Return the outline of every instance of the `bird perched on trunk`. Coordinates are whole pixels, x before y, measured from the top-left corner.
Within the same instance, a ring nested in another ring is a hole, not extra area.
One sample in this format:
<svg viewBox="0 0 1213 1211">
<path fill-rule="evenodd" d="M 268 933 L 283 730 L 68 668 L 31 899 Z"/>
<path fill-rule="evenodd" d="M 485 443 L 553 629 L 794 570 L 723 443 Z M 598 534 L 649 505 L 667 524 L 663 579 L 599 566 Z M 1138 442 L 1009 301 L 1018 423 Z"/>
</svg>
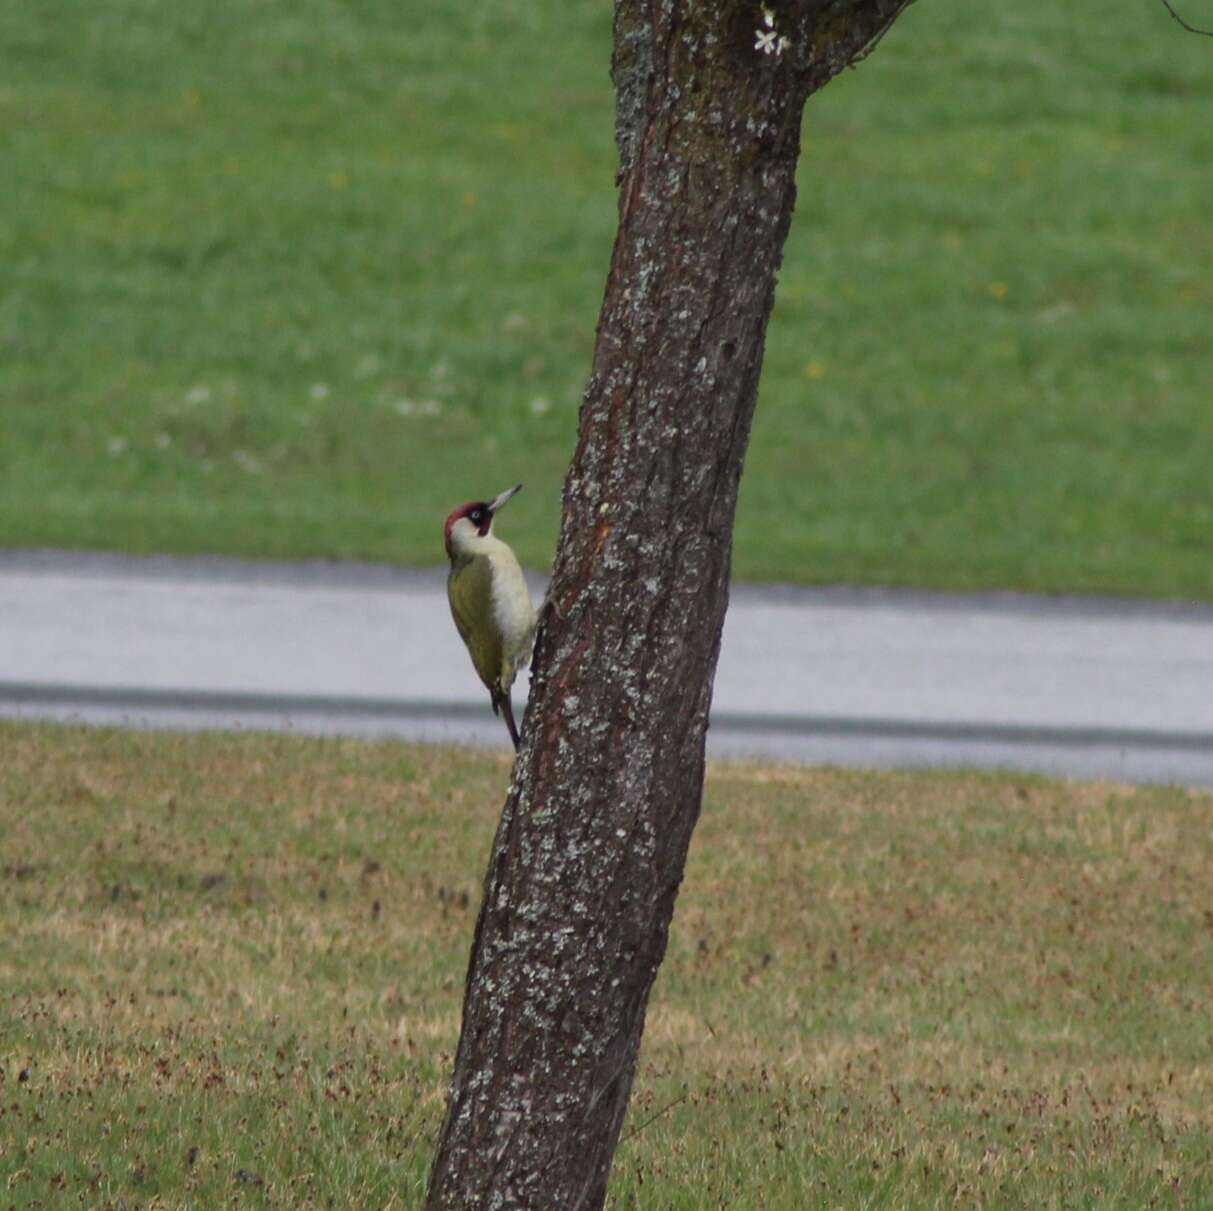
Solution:
<svg viewBox="0 0 1213 1211">
<path fill-rule="evenodd" d="M 477 673 L 489 691 L 494 713 L 503 713 L 515 750 L 519 748 L 519 737 L 512 710 L 510 690 L 517 672 L 529 662 L 537 618 L 521 568 L 511 548 L 491 533 L 496 514 L 522 487 L 521 483 L 486 502 L 469 502 L 452 511 L 445 521 L 445 547 L 449 559 L 448 598 L 455 625 L 468 650 Z"/>
</svg>

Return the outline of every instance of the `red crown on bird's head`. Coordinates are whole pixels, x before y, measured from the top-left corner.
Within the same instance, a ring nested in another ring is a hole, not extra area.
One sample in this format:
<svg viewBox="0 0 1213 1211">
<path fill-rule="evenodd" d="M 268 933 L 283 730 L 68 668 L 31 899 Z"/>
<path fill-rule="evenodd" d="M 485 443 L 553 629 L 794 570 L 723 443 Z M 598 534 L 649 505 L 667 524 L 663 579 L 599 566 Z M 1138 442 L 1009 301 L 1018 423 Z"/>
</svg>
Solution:
<svg viewBox="0 0 1213 1211">
<path fill-rule="evenodd" d="M 444 543 L 448 556 L 452 555 L 451 538 L 451 531 L 456 522 L 471 515 L 477 509 L 483 510 L 485 514 L 485 520 L 477 526 L 478 532 L 481 536 L 487 535 L 492 523 L 492 515 L 486 502 L 480 501 L 470 501 L 459 506 L 450 513 L 446 519 L 444 527 Z"/>
<path fill-rule="evenodd" d="M 497 495 L 493 500 L 468 502 L 455 509 L 447 518 L 444 530 L 444 539 L 448 556 L 453 556 L 451 541 L 452 529 L 457 522 L 466 517 L 475 525 L 480 537 L 486 537 L 490 532 L 496 512 L 521 490 L 523 484 L 519 483 Z"/>
</svg>

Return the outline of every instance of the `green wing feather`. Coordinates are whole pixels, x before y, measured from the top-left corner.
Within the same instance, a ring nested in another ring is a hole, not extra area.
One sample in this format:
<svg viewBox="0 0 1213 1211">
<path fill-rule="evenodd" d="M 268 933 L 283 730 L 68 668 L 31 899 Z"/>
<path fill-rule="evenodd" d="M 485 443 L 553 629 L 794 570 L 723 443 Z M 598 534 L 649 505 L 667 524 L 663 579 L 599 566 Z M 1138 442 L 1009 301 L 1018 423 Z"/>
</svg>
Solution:
<svg viewBox="0 0 1213 1211">
<path fill-rule="evenodd" d="M 493 569 L 485 556 L 477 556 L 452 567 L 448 579 L 448 598 L 455 625 L 469 651 L 475 668 L 483 683 L 492 691 L 500 682 L 503 652 L 500 633 L 493 623 L 491 590 Z"/>
</svg>

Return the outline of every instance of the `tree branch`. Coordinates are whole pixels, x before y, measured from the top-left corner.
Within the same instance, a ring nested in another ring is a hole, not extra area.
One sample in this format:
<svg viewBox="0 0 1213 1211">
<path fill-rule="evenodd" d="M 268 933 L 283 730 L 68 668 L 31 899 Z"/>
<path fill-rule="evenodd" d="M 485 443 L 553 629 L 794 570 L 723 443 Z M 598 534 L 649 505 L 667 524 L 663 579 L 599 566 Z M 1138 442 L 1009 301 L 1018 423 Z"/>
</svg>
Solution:
<svg viewBox="0 0 1213 1211">
<path fill-rule="evenodd" d="M 665 1105 L 658 1111 L 621 1137 L 620 1144 L 625 1143 L 639 1134 L 649 1126 L 667 1113 L 672 1109 L 688 1099 L 690 1091 L 684 1091 L 682 1095 Z"/>
<path fill-rule="evenodd" d="M 885 23 L 855 55 L 849 64 L 850 68 L 855 68 L 870 55 L 891 27 L 896 19 L 914 0 L 905 0 L 902 4 L 888 15 Z"/>
<path fill-rule="evenodd" d="M 1172 5 L 1169 0 L 1160 0 L 1160 1 L 1172 17 L 1182 28 L 1188 32 L 1199 35 L 1213 37 L 1213 30 L 1204 29 L 1196 27 L 1188 23 L 1176 10 Z"/>
</svg>

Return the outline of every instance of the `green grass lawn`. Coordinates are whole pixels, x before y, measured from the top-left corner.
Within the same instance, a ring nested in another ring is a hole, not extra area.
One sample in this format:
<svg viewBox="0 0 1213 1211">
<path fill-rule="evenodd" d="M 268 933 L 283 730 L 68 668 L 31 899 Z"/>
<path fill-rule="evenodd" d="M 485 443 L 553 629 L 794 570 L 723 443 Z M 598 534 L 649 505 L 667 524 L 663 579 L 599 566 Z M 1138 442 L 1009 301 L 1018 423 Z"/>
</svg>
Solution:
<svg viewBox="0 0 1213 1211">
<path fill-rule="evenodd" d="M 899 775 L 716 765 L 648 1020 L 636 1090 L 613 1178 L 611 1208 L 920 1211 L 928 1209 L 1200 1209 L 1213 1205 L 1213 1068 L 1209 1065 L 1213 959 L 1208 874 L 1213 857 L 1213 796 L 1005 777 Z M 429 748 L 252 735 L 189 737 L 0 724 L 0 1207 L 419 1207 L 459 1023 L 462 982 L 486 856 L 510 769 L 503 757 Z"/>
<path fill-rule="evenodd" d="M 0 544 L 440 562 L 440 520 L 454 503 L 525 481 L 507 533 L 531 566 L 548 566 L 614 226 L 610 5 L 507 0 L 448 6 L 383 0 L 218 0 L 199 7 L 138 0 L 42 1 L 0 5 Z M 1146 0 L 1117 0 L 1094 14 L 1040 0 L 933 0 L 913 6 L 871 60 L 810 101 L 798 215 L 786 256 L 738 522 L 735 571 L 747 579 L 1098 591 L 1213 599 L 1213 52 Z"/>
</svg>

